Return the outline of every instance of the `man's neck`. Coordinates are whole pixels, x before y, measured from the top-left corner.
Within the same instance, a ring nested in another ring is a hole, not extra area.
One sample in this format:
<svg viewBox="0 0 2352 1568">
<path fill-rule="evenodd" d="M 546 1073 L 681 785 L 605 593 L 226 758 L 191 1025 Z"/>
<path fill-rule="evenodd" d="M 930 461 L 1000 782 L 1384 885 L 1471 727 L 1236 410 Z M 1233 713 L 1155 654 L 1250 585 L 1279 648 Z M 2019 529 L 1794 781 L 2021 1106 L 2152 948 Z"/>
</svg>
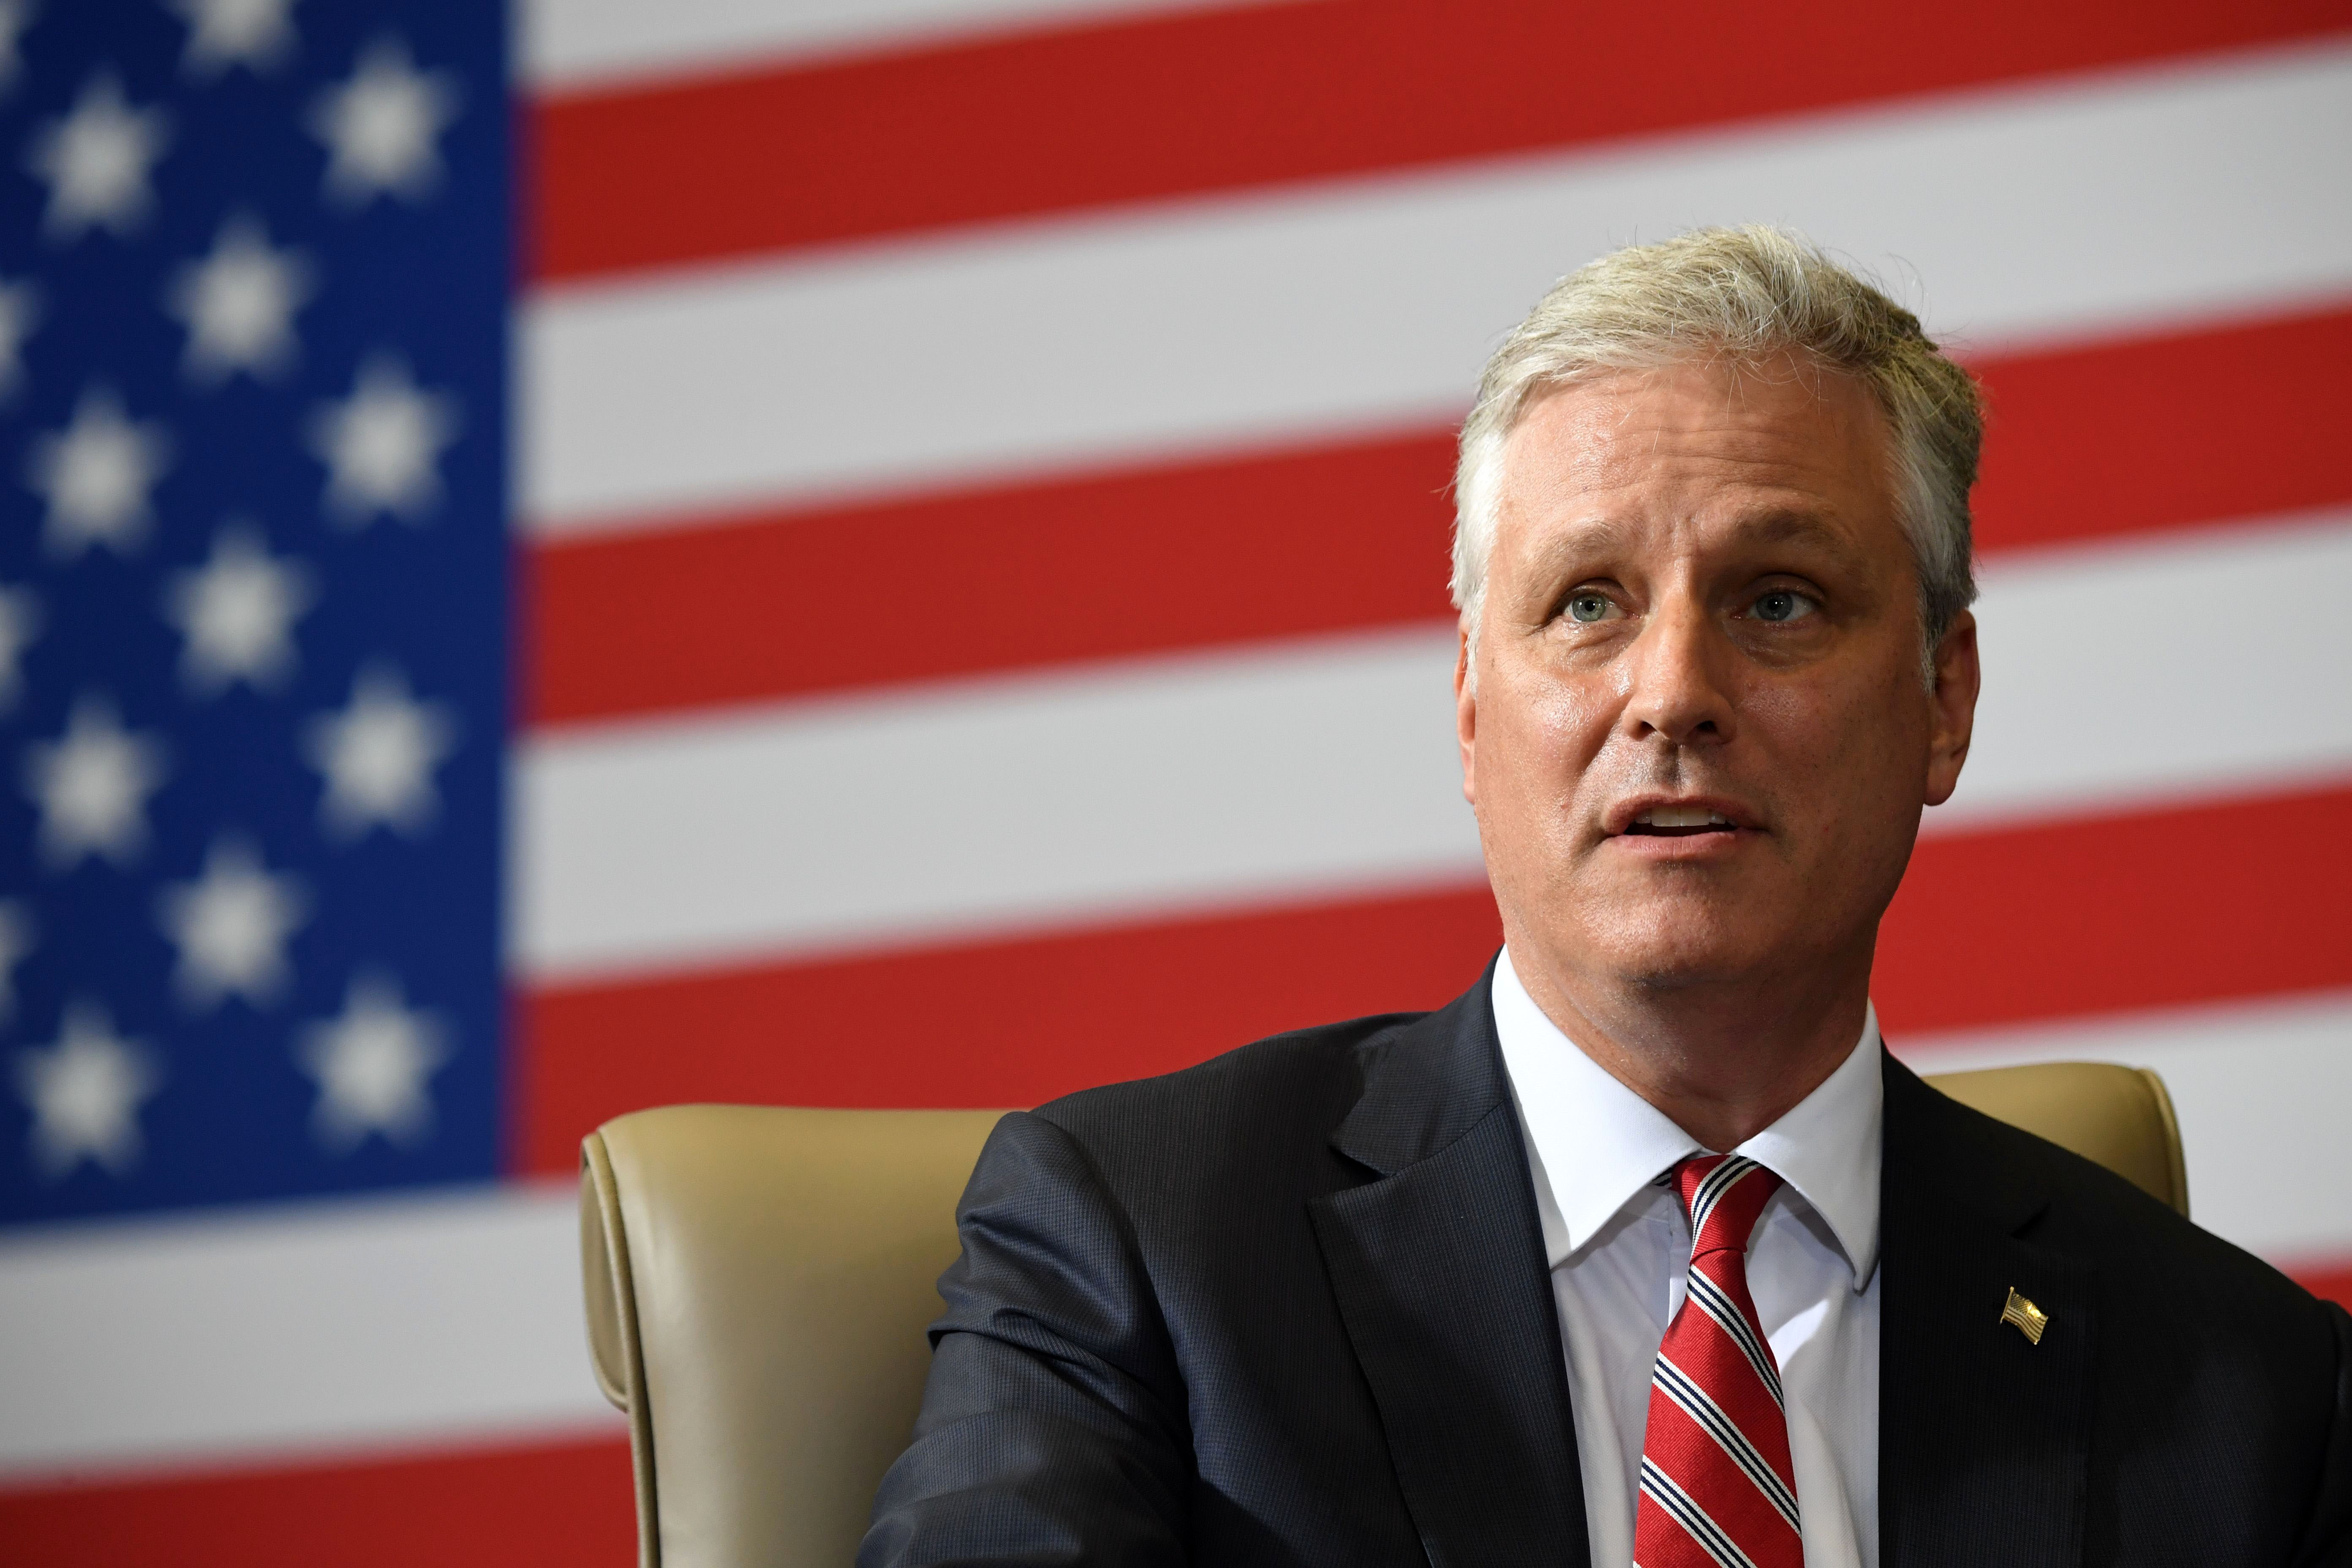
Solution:
<svg viewBox="0 0 2352 1568">
<path fill-rule="evenodd" d="M 1825 1080 L 1852 1053 L 1868 1014 L 1868 955 L 1858 964 L 1789 966 L 1805 971 L 1801 979 L 1771 977 L 1664 986 L 1599 980 L 1515 940 L 1510 944 L 1513 966 L 1536 1005 L 1585 1054 L 1711 1151 L 1728 1151 L 1774 1123 Z"/>
</svg>

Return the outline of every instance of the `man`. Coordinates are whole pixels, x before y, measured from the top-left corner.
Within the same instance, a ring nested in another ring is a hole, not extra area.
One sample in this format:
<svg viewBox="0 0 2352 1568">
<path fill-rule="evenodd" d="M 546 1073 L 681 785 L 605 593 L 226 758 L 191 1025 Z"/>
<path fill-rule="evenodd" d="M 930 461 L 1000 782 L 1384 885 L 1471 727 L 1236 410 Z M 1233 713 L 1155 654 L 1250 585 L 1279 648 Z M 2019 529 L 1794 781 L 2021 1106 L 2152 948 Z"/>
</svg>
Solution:
<svg viewBox="0 0 2352 1568">
<path fill-rule="evenodd" d="M 1790 235 L 1705 230 L 1605 258 L 1562 281 L 1493 357 L 1462 438 L 1454 573 L 1459 750 L 1507 942 L 1485 977 L 1449 1007 L 1279 1036 L 1171 1077 L 1081 1093 L 1001 1124 L 972 1176 L 916 1439 L 880 1489 L 865 1563 L 1726 1564 L 2334 1563 L 2352 1556 L 2352 1321 L 2102 1169 L 1942 1099 L 1884 1052 L 1867 995 L 1876 927 L 1907 863 L 1922 810 L 1952 794 L 1968 751 L 1979 681 L 1967 510 L 1980 429 L 1975 389 L 1904 310 Z"/>
</svg>

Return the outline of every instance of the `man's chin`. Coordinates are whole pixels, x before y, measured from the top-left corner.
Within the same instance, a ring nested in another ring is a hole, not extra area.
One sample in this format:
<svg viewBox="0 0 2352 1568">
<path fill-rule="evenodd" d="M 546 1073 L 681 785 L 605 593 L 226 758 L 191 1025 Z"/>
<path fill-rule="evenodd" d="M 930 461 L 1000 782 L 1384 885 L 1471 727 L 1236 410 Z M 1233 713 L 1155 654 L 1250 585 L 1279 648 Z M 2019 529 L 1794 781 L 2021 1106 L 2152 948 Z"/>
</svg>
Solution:
<svg viewBox="0 0 2352 1568">
<path fill-rule="evenodd" d="M 1611 911 L 1601 921 L 1578 921 L 1573 928 L 1549 932 L 1560 953 L 1576 967 L 1608 975 L 1620 984 L 1662 992 L 1741 983 L 1787 961 L 1792 944 L 1778 923 L 1758 920 L 1756 901 L 1684 889 L 1669 896 L 1587 906 Z"/>
<path fill-rule="evenodd" d="M 1710 991 L 1745 984 L 1755 977 L 1760 966 L 1750 963 L 1741 963 L 1726 954 L 1702 955 L 1647 955 L 1633 958 L 1613 966 L 1613 978 L 1621 988 L 1661 996 Z"/>
</svg>

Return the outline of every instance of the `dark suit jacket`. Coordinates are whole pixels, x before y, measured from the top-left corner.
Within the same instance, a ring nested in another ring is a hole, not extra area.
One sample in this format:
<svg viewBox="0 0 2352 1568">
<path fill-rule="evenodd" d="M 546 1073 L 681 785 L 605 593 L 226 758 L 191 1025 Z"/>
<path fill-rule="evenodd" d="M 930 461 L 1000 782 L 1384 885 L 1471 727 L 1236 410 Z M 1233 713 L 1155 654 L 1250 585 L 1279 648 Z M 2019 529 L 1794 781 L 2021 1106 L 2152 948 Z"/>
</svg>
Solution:
<svg viewBox="0 0 2352 1568">
<path fill-rule="evenodd" d="M 959 1213 L 964 1251 L 940 1286 L 947 1304 L 915 1440 L 882 1484 L 861 1564 L 1436 1564 L 1440 1568 L 1586 1563 L 1587 1536 L 1560 1332 L 1522 1142 L 1484 982 L 1439 1013 L 1369 1018 L 1271 1038 L 1169 1077 L 1090 1090 L 1004 1120 L 985 1147 Z M 2097 1166 L 1942 1098 L 1891 1058 L 1885 1061 L 1879 1542 L 1887 1567 L 2329 1563 L 2352 1560 L 2352 1319 Z M 1998 1321 L 2012 1285 L 2050 1313 L 2039 1346 Z"/>
</svg>

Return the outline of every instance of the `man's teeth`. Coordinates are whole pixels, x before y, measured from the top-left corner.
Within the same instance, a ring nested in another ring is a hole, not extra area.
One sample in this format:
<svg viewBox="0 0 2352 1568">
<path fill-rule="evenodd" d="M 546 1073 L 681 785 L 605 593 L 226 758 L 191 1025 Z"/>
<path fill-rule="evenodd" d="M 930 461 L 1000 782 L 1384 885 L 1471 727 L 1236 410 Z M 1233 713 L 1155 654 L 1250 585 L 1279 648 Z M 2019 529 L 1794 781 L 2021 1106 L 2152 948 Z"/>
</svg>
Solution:
<svg viewBox="0 0 2352 1568">
<path fill-rule="evenodd" d="M 1635 819 L 1637 824 L 1659 827 L 1685 828 L 1715 826 L 1730 826 L 1728 819 L 1721 814 L 1696 807 L 1669 807 L 1654 808 L 1643 812 Z"/>
</svg>

